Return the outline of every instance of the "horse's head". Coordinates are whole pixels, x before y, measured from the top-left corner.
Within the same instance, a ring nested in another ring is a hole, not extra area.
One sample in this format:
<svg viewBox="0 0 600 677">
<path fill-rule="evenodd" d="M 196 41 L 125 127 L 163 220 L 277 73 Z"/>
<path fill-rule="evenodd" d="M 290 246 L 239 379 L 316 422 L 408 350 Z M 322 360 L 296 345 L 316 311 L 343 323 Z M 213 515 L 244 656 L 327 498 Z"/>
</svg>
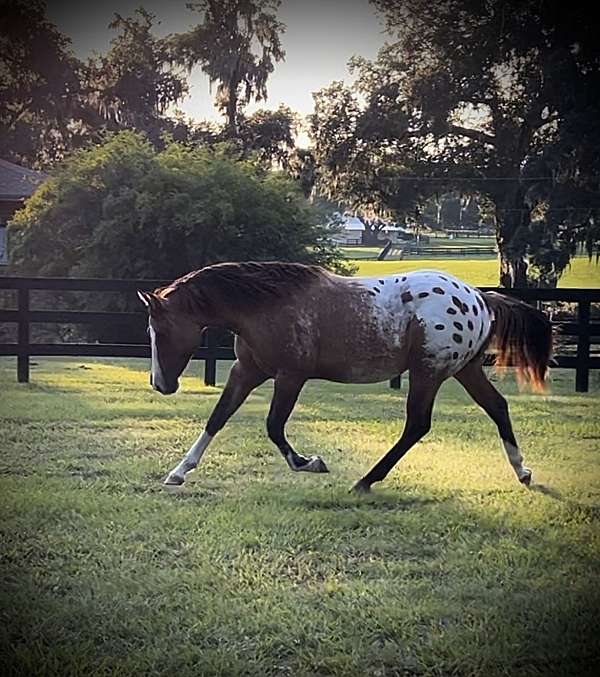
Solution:
<svg viewBox="0 0 600 677">
<path fill-rule="evenodd" d="M 200 345 L 204 327 L 187 313 L 181 311 L 173 298 L 169 297 L 165 298 L 155 293 L 138 291 L 138 296 L 147 308 L 149 315 L 148 333 L 150 337 L 152 359 L 150 383 L 154 389 L 163 394 L 172 394 L 177 391 L 179 384 L 178 379 L 190 360 L 196 348 Z"/>
</svg>

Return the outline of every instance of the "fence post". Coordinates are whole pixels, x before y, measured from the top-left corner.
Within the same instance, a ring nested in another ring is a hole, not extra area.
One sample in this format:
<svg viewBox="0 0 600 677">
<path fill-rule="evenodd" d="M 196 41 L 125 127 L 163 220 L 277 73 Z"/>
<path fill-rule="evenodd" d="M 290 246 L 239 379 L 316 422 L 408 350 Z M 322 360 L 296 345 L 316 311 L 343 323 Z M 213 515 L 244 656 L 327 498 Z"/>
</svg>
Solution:
<svg viewBox="0 0 600 677">
<path fill-rule="evenodd" d="M 216 386 L 216 359 L 209 355 L 205 361 L 204 380 L 204 384 L 208 386 Z M 205 346 L 208 348 L 216 347 L 215 332 L 208 328 L 205 335 Z"/>
<path fill-rule="evenodd" d="M 29 313 L 29 289 L 21 286 L 18 290 L 18 344 L 17 367 L 17 379 L 19 383 L 29 383 L 29 346 L 30 336 Z"/>
<path fill-rule="evenodd" d="M 390 380 L 390 388 L 395 389 L 401 389 L 402 382 L 402 378 L 400 374 Z"/>
<path fill-rule="evenodd" d="M 591 301 L 579 301 L 578 310 L 578 334 L 576 364 L 576 392 L 588 392 L 589 388 L 589 363 L 590 341 L 590 329 L 589 325 Z"/>
</svg>

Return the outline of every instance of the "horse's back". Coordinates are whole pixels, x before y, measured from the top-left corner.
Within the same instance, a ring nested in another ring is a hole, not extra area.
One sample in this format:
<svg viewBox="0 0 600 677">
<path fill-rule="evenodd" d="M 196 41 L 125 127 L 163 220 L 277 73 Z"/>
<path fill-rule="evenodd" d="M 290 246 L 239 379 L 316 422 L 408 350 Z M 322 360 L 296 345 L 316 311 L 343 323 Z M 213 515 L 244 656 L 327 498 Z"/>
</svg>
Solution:
<svg viewBox="0 0 600 677">
<path fill-rule="evenodd" d="M 421 330 L 421 345 L 413 346 L 434 369 L 455 373 L 479 352 L 487 341 L 491 327 L 492 316 L 480 292 L 454 276 L 438 271 L 424 270 L 372 278 L 357 278 L 356 281 L 368 295 L 365 312 L 372 314 L 377 320 L 387 343 L 392 346 L 404 343 L 408 349 L 406 338 L 408 328 L 412 322 L 417 322 Z"/>
</svg>

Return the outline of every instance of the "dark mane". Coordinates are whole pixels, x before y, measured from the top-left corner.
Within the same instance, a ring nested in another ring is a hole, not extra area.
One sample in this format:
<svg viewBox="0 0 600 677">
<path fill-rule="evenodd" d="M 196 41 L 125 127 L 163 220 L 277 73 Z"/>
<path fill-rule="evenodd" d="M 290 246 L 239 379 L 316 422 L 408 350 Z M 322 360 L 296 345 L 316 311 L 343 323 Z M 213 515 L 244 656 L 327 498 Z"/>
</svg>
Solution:
<svg viewBox="0 0 600 677">
<path fill-rule="evenodd" d="M 244 262 L 240 263 L 223 263 L 212 265 L 190 273 L 176 280 L 167 287 L 160 290 L 160 295 L 166 297 L 175 292 L 183 292 L 192 306 L 200 310 L 209 310 L 217 299 L 223 299 L 232 307 L 247 308 L 251 307 L 255 308 L 274 299 L 286 297 L 305 288 L 325 275 L 325 271 L 317 266 L 296 263 L 274 262 Z"/>
</svg>

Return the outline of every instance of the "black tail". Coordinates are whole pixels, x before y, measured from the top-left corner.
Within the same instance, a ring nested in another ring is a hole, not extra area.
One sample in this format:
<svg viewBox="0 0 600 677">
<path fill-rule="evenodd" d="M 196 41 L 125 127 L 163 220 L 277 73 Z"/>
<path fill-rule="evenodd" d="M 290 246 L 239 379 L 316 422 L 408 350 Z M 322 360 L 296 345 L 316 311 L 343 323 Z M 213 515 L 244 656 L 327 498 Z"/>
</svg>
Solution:
<svg viewBox="0 0 600 677">
<path fill-rule="evenodd" d="M 541 392 L 545 391 L 545 381 L 547 377 L 549 364 L 552 357 L 552 330 L 551 323 L 544 314 L 522 301 L 494 292 L 484 292 L 484 296 L 495 317 L 492 327 L 491 349 L 496 353 L 495 368 L 515 367 L 519 384 L 529 384 L 533 391 Z"/>
</svg>

